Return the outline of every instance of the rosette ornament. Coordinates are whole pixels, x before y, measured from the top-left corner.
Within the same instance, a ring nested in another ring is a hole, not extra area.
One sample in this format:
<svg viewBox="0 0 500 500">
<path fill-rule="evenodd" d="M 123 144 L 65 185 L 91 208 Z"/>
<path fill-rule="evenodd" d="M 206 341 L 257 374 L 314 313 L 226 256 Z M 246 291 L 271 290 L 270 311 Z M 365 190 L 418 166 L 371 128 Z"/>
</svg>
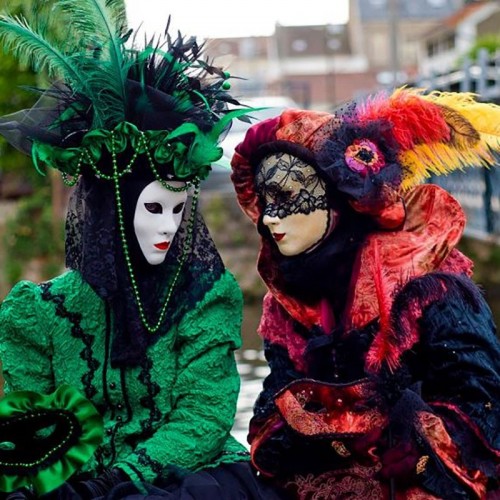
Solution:
<svg viewBox="0 0 500 500">
<path fill-rule="evenodd" d="M 15 491 L 23 487 L 31 487 L 40 495 L 50 492 L 60 486 L 87 462 L 101 442 L 103 435 L 103 427 L 102 418 L 92 403 L 71 386 L 62 385 L 52 394 L 44 395 L 31 391 L 17 391 L 7 394 L 0 402 L 0 491 L 7 492 Z"/>
</svg>

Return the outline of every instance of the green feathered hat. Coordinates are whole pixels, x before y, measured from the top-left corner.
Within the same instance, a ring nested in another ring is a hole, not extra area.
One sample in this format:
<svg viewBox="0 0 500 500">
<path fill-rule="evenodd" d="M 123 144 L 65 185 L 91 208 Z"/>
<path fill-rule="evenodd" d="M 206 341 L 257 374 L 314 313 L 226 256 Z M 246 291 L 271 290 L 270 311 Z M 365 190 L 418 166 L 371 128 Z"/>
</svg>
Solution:
<svg viewBox="0 0 500 500">
<path fill-rule="evenodd" d="M 148 41 L 139 49 L 132 31 L 127 28 L 123 0 L 55 0 L 53 7 L 36 13 L 36 27 L 22 17 L 0 15 L 0 43 L 21 61 L 29 64 L 37 71 L 46 71 L 52 82 L 34 107 L 0 119 L 0 134 L 20 150 L 32 156 L 36 168 L 43 173 L 43 164 L 61 171 L 67 183 L 72 184 L 85 169 L 101 178 L 115 180 L 130 172 L 138 155 L 144 155 L 158 180 L 172 178 L 196 183 L 207 176 L 211 164 L 223 156 L 218 141 L 234 117 L 244 119 L 249 108 L 238 108 L 238 103 L 228 94 L 230 74 L 214 66 L 203 55 L 203 49 L 194 38 L 187 39 L 179 33 L 175 39 L 168 34 L 168 26 L 163 34 Z M 61 24 L 65 28 L 63 40 L 60 33 Z"/>
</svg>

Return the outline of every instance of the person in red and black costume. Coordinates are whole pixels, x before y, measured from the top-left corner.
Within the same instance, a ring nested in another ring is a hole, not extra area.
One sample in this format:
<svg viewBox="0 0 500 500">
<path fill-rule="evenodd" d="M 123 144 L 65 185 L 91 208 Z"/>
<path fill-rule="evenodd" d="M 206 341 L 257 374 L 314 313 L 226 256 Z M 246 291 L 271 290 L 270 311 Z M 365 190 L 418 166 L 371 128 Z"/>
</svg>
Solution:
<svg viewBox="0 0 500 500">
<path fill-rule="evenodd" d="M 472 262 L 455 248 L 465 225 L 465 215 L 457 200 L 437 185 L 420 183 L 431 174 L 444 174 L 463 167 L 493 163 L 498 150 L 500 107 L 476 102 L 469 94 L 435 93 L 400 89 L 348 104 L 334 114 L 293 109 L 251 127 L 232 159 L 232 177 L 241 207 L 258 228 L 262 238 L 257 270 L 268 287 L 259 329 L 271 371 L 256 402 L 248 436 L 253 465 L 263 479 L 293 498 L 459 499 L 484 498 L 497 488 L 500 457 L 500 346 L 489 307 L 472 279 Z"/>
</svg>

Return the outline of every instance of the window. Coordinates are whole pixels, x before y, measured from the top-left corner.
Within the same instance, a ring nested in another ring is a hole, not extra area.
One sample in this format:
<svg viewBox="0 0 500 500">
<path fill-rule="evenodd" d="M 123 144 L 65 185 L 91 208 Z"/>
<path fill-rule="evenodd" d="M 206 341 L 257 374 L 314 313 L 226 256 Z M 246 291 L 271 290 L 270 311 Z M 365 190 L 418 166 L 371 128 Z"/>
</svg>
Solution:
<svg viewBox="0 0 500 500">
<path fill-rule="evenodd" d="M 306 40 L 301 39 L 297 39 L 292 41 L 291 46 L 293 51 L 298 52 L 303 52 L 307 49 L 308 45 Z"/>
<path fill-rule="evenodd" d="M 438 53 L 438 45 L 437 41 L 429 41 L 427 44 L 427 54 L 430 58 Z"/>
</svg>

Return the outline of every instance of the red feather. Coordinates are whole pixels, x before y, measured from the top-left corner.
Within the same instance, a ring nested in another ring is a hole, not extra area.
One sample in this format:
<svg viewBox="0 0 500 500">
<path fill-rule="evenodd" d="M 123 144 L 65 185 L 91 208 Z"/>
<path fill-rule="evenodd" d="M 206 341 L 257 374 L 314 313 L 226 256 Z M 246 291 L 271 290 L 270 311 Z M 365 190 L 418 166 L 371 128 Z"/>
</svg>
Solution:
<svg viewBox="0 0 500 500">
<path fill-rule="evenodd" d="M 379 332 L 374 341 L 367 357 L 367 367 L 372 371 L 377 372 L 385 362 L 392 372 L 399 364 L 396 350 L 394 347 L 397 343 L 397 339 L 391 323 L 391 317 L 392 297 L 389 295 L 392 288 L 389 284 L 385 284 L 386 277 L 384 274 L 384 267 L 380 262 L 379 245 L 375 243 L 373 258 L 373 275 L 377 300 L 379 308 Z"/>
<path fill-rule="evenodd" d="M 373 121 L 383 120 L 389 122 L 392 126 L 391 132 L 403 151 L 411 149 L 418 143 L 445 142 L 450 140 L 450 128 L 446 122 L 442 109 L 433 103 L 423 99 L 415 92 L 404 89 L 395 90 L 389 97 L 386 93 L 380 93 L 369 99 L 358 108 L 357 117 L 362 124 Z"/>
</svg>

